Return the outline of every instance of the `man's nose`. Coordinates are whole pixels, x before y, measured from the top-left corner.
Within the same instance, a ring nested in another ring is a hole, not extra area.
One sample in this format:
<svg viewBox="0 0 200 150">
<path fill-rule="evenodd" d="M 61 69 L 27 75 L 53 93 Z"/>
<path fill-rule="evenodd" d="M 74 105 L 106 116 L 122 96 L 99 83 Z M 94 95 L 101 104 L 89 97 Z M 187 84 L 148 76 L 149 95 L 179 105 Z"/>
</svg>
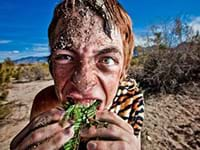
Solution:
<svg viewBox="0 0 200 150">
<path fill-rule="evenodd" d="M 79 91 L 84 93 L 85 92 L 89 91 L 96 85 L 97 81 L 96 79 L 94 70 L 92 66 L 88 64 L 81 64 L 74 72 L 72 77 L 72 81 L 76 86 L 76 87 Z"/>
</svg>

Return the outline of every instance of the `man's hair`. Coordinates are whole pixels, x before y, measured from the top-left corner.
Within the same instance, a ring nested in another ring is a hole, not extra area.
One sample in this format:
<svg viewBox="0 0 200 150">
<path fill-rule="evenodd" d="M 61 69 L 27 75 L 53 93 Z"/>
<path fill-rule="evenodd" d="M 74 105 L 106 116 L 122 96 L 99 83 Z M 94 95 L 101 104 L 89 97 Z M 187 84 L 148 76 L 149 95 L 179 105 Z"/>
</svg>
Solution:
<svg viewBox="0 0 200 150">
<path fill-rule="evenodd" d="M 48 32 L 49 44 L 49 45 L 52 50 L 55 38 L 55 34 L 54 32 L 56 28 L 58 21 L 60 18 L 64 18 L 66 14 L 65 12 L 73 11 L 74 7 L 78 7 L 81 5 L 83 5 L 91 10 L 102 18 L 104 22 L 103 29 L 104 27 L 104 31 L 111 39 L 111 35 L 112 25 L 113 25 L 119 29 L 121 36 L 123 44 L 123 50 L 125 58 L 124 61 L 124 68 L 127 72 L 132 56 L 132 54 L 134 46 L 134 39 L 132 29 L 132 23 L 130 17 L 117 0 L 64 0 L 59 4 L 58 4 L 54 11 L 53 19 L 52 20 L 49 26 Z"/>
</svg>

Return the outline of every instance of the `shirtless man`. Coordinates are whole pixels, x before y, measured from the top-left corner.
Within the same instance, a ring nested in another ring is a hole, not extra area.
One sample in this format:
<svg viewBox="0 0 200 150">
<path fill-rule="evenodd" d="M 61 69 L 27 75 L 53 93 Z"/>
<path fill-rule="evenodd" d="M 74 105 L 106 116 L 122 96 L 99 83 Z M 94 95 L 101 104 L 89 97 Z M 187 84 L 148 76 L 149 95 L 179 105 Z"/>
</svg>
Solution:
<svg viewBox="0 0 200 150">
<path fill-rule="evenodd" d="M 48 31 L 49 41 L 49 45 L 51 49 L 51 54 L 49 59 L 50 71 L 54 80 L 55 85 L 46 88 L 37 94 L 34 101 L 31 112 L 30 123 L 15 137 L 11 143 L 11 150 L 33 149 L 42 150 L 61 149 L 66 142 L 73 137 L 73 121 L 66 121 L 63 126 L 60 123 L 65 112 L 61 106 L 68 98 L 73 99 L 74 103 L 79 103 L 84 105 L 92 102 L 97 99 L 101 101 L 101 103 L 96 114 L 96 120 L 108 122 L 108 128 L 95 128 L 94 126 L 81 132 L 81 137 L 90 139 L 86 146 L 88 150 L 140 150 L 140 136 L 136 137 L 132 126 L 117 115 L 108 110 L 112 104 L 120 83 L 125 77 L 132 54 L 133 46 L 133 36 L 130 18 L 118 3 L 114 0 L 65 0 L 56 7 L 53 18 Z M 100 137 L 100 140 L 94 140 L 96 137 Z"/>
</svg>

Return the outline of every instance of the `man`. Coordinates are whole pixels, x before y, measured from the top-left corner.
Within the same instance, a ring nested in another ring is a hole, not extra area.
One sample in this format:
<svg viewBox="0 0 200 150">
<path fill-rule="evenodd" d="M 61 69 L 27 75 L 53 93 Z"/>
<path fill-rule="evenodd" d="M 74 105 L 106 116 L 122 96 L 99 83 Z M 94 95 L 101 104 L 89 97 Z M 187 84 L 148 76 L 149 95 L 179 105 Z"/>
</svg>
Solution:
<svg viewBox="0 0 200 150">
<path fill-rule="evenodd" d="M 84 105 L 88 105 L 99 99 L 101 103 L 96 114 L 97 121 L 103 121 L 108 123 L 107 127 L 98 128 L 95 126 L 81 131 L 79 135 L 83 138 L 89 139 L 86 146 L 88 150 L 107 150 L 105 149 L 114 150 L 120 149 L 133 150 L 140 150 L 140 135 L 136 136 L 133 126 L 136 126 L 136 120 L 129 116 L 129 124 L 115 113 L 110 111 L 114 104 L 114 100 L 121 84 L 125 78 L 129 63 L 132 56 L 133 42 L 133 35 L 131 27 L 131 22 L 127 14 L 118 3 L 116 0 L 65 0 L 56 7 L 52 21 L 49 27 L 49 43 L 51 50 L 51 55 L 49 61 L 50 69 L 55 85 L 46 88 L 37 94 L 32 107 L 30 122 L 14 139 L 11 144 L 11 149 L 61 149 L 65 143 L 71 139 L 74 135 L 73 124 L 73 120 L 67 120 L 61 124 L 60 122 L 65 114 L 62 105 L 70 99 L 74 103 L 78 103 Z M 143 104 L 142 97 L 135 95 L 138 91 L 133 91 L 132 97 L 137 97 L 138 103 Z M 134 108 L 130 97 L 130 109 Z M 138 111 L 137 114 L 144 113 Z M 119 104 L 120 108 L 124 105 Z M 130 110 L 132 113 L 137 111 Z M 83 149 L 81 146 L 79 149 Z"/>
</svg>

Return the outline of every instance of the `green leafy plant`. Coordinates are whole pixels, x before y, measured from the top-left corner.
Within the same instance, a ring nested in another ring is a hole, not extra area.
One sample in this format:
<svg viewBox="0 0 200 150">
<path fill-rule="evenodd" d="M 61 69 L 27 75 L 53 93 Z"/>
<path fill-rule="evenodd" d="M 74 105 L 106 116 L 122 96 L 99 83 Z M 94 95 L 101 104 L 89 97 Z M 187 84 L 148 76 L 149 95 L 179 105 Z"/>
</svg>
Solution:
<svg viewBox="0 0 200 150">
<path fill-rule="evenodd" d="M 74 120 L 74 137 L 71 139 L 66 143 L 65 142 L 64 149 L 67 150 L 77 150 L 79 146 L 80 140 L 80 130 L 84 127 L 89 126 L 93 123 L 90 122 L 90 118 L 93 118 L 95 116 L 96 112 L 97 105 L 98 107 L 100 103 L 100 101 L 95 101 L 94 103 L 89 106 L 85 106 L 80 104 L 70 104 L 70 102 L 69 102 L 64 106 L 66 111 L 63 122 L 65 120 Z"/>
</svg>

